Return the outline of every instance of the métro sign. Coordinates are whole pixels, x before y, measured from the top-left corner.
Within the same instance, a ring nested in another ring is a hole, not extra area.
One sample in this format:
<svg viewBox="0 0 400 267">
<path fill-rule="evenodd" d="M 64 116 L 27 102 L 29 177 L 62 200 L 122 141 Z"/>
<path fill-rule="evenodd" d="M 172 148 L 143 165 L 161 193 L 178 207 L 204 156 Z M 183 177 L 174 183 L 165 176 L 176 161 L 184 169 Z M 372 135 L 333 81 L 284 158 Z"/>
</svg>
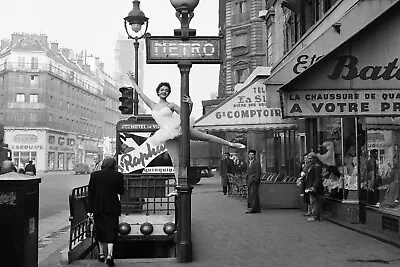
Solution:
<svg viewBox="0 0 400 267">
<path fill-rule="evenodd" d="M 221 64 L 221 50 L 222 48 L 221 43 L 222 37 L 192 37 L 186 41 L 182 41 L 180 37 L 168 36 L 150 36 L 146 38 L 146 44 L 147 64 L 176 64 L 183 60 L 188 60 L 195 64 Z"/>
</svg>

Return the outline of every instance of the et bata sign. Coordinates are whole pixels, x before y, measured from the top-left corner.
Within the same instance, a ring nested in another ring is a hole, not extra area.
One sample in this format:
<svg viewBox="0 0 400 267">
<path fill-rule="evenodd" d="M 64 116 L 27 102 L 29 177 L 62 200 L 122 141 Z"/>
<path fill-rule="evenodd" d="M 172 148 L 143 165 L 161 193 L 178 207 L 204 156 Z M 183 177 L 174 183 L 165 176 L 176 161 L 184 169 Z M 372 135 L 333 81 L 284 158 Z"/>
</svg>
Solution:
<svg viewBox="0 0 400 267">
<path fill-rule="evenodd" d="M 221 63 L 221 37 L 191 37 L 189 40 L 183 41 L 179 37 L 169 36 L 151 36 L 146 38 L 147 64 L 173 64 L 178 63 L 183 60 L 189 60 L 193 63 L 202 64 Z"/>
<path fill-rule="evenodd" d="M 306 117 L 329 116 L 400 116 L 400 90 L 393 89 L 383 90 L 368 90 L 359 89 L 355 90 L 303 90 L 288 92 L 284 92 L 284 117 Z"/>
</svg>

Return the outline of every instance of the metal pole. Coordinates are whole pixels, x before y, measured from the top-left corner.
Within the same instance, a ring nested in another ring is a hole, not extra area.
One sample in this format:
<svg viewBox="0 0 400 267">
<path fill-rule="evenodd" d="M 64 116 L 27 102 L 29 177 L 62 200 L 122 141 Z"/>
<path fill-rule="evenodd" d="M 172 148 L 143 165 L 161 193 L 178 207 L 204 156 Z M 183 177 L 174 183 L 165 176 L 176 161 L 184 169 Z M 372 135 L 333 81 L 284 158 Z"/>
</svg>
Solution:
<svg viewBox="0 0 400 267">
<path fill-rule="evenodd" d="M 135 58 L 135 81 L 138 86 L 139 86 L 139 82 L 138 75 L 139 77 L 138 64 L 138 51 L 139 45 L 138 38 L 136 37 L 134 38 Z M 138 115 L 138 104 L 139 100 L 138 98 L 138 94 L 136 90 L 134 90 L 133 110 L 133 114 L 136 115 Z"/>
<path fill-rule="evenodd" d="M 178 214 L 177 237 L 177 262 L 188 262 L 192 261 L 191 223 L 191 194 L 193 187 L 188 180 L 188 176 L 190 165 L 190 148 L 189 115 L 189 105 L 181 100 L 180 117 L 181 120 L 182 134 L 179 144 L 179 170 L 177 191 L 178 193 Z M 185 95 L 189 96 L 189 74 L 192 64 L 189 60 L 185 60 L 178 63 L 178 65 L 181 75 L 181 98 Z"/>
</svg>

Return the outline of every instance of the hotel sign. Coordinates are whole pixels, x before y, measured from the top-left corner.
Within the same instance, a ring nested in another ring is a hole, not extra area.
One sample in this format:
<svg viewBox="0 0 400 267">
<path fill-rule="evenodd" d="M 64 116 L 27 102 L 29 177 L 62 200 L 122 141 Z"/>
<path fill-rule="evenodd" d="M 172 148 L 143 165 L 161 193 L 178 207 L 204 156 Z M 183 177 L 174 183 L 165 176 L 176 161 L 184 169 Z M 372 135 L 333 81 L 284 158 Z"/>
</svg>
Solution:
<svg viewBox="0 0 400 267">
<path fill-rule="evenodd" d="M 151 36 L 146 38 L 147 64 L 176 64 L 183 60 L 189 60 L 194 64 L 210 64 L 214 63 L 219 64 L 221 63 L 221 37 L 202 37 L 198 36 L 192 37 L 188 40 L 182 41 L 180 37 L 170 36 Z"/>
<path fill-rule="evenodd" d="M 331 116 L 400 116 L 400 90 L 396 89 L 378 90 L 365 89 L 349 90 L 298 90 L 290 92 L 284 92 L 283 96 L 284 100 L 284 117 L 306 117 Z"/>
</svg>

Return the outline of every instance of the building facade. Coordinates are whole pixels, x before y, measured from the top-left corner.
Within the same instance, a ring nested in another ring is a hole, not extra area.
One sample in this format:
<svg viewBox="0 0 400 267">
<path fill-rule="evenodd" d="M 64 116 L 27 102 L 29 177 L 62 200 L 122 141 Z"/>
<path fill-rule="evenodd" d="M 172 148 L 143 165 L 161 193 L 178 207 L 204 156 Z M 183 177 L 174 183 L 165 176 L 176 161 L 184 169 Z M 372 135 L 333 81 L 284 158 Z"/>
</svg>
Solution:
<svg viewBox="0 0 400 267">
<path fill-rule="evenodd" d="M 224 34 L 225 38 L 225 47 L 226 55 L 223 66 L 224 76 L 220 79 L 225 83 L 220 88 L 219 97 L 225 97 L 233 94 L 237 89 L 237 85 L 243 84 L 252 72 L 259 66 L 265 66 L 265 38 L 266 34 L 263 20 L 259 18 L 259 13 L 264 7 L 263 0 L 224 0 L 225 8 L 219 11 L 221 18 L 225 18 L 225 24 L 220 20 L 220 27 Z"/>
<path fill-rule="evenodd" d="M 83 163 L 92 164 L 94 155 L 103 153 L 103 145 L 105 126 L 104 117 L 110 112 L 105 109 L 106 103 L 106 96 L 104 92 L 104 87 L 113 87 L 114 85 L 104 86 L 104 81 L 99 80 L 80 56 L 75 55 L 72 50 L 58 47 L 58 43 L 49 43 L 46 35 L 16 33 L 11 35 L 11 40 L 2 40 L 0 56 L 0 119 L 5 127 L 5 136 L 4 141 L 13 152 L 13 159 L 17 167 L 24 167 L 30 159 L 34 161 L 38 170 L 46 171 L 59 170 L 72 170 L 75 163 Z"/>
<path fill-rule="evenodd" d="M 398 210 L 399 196 L 398 192 L 399 174 L 399 110 L 396 105 L 396 97 L 399 93 L 397 84 L 399 79 L 397 62 L 398 28 L 400 1 L 360 1 L 354 0 L 318 1 L 266 1 L 265 9 L 260 12 L 260 17 L 264 18 L 267 33 L 271 32 L 271 45 L 267 44 L 267 65 L 271 61 L 272 72 L 266 82 L 267 90 L 280 91 L 282 112 L 285 117 L 305 122 L 306 152 L 313 151 L 322 155 L 324 182 L 323 208 L 325 216 L 329 219 L 345 225 L 365 224 L 362 229 L 386 239 L 399 241 L 398 228 L 400 217 Z"/>
</svg>

